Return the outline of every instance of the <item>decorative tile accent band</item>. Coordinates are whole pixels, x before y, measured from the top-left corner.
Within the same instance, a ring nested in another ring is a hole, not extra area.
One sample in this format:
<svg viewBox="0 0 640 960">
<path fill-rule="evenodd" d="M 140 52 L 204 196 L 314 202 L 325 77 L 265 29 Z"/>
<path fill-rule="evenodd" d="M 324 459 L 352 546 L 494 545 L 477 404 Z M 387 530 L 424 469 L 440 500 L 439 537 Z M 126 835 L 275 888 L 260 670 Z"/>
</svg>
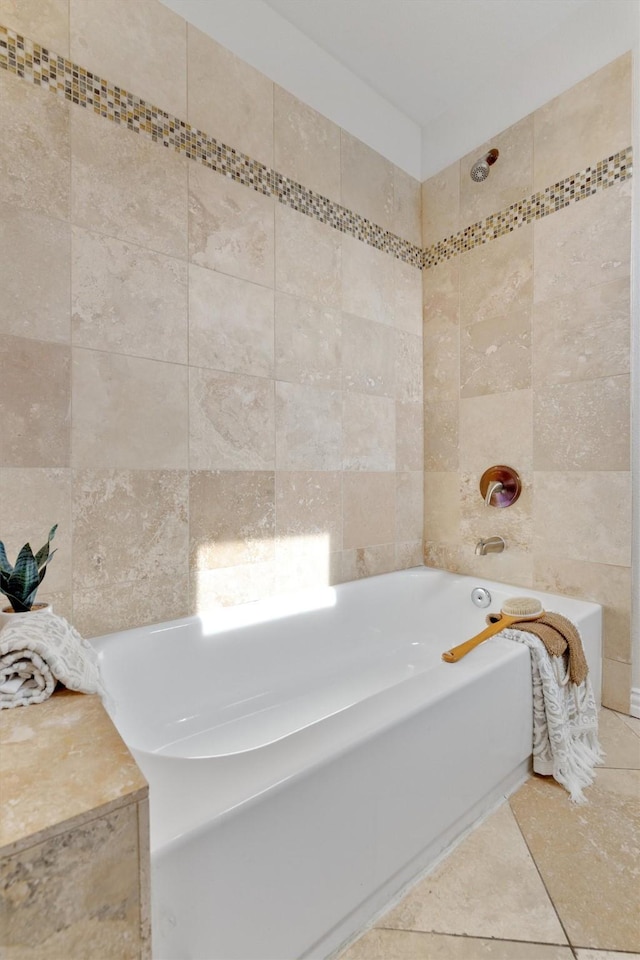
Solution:
<svg viewBox="0 0 640 960">
<path fill-rule="evenodd" d="M 294 181 L 119 87 L 5 27 L 0 24 L 0 68 L 49 90 L 61 98 L 93 110 L 96 114 L 173 149 L 184 156 L 313 218 L 420 269 L 426 269 L 568 206 L 632 176 L 632 151 L 630 147 L 509 207 L 425 249 L 386 230 L 358 214 Z"/>
<path fill-rule="evenodd" d="M 423 268 L 429 268 L 471 249 L 565 208 L 571 204 L 593 195 L 599 191 L 632 177 L 632 147 L 621 151 L 576 174 L 566 178 L 524 200 L 511 205 L 505 210 L 492 215 L 425 249 L 423 257 Z"/>
<path fill-rule="evenodd" d="M 126 125 L 133 132 L 144 135 L 234 180 L 336 229 L 418 268 L 422 267 L 422 248 L 388 231 L 335 202 L 312 191 L 263 164 L 236 150 L 104 79 L 0 25 L 0 67 L 87 109 L 113 122 Z"/>
</svg>

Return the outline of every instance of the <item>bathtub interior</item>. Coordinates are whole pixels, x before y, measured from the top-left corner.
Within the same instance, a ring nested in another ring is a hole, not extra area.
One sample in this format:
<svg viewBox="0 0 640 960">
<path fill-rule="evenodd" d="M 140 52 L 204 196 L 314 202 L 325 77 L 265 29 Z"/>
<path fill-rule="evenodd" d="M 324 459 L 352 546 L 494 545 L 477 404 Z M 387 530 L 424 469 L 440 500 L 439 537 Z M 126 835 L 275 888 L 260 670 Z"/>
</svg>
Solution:
<svg viewBox="0 0 640 960">
<path fill-rule="evenodd" d="M 188 758 L 229 756 L 263 747 L 436 668 L 441 673 L 441 652 L 484 628 L 487 610 L 499 610 L 505 599 L 524 592 L 580 624 L 595 689 L 600 689 L 600 651 L 588 623 L 599 617 L 597 605 L 422 568 L 319 591 L 227 609 L 208 619 L 196 617 L 99 638 L 93 641 L 99 652 L 104 679 L 112 700 L 112 710 L 125 741 L 135 749 L 157 755 Z M 489 589 L 493 601 L 488 609 L 477 608 L 470 600 L 471 589 L 480 583 Z M 466 676 L 470 666 L 484 662 L 475 652 L 472 659 L 445 667 Z"/>
</svg>

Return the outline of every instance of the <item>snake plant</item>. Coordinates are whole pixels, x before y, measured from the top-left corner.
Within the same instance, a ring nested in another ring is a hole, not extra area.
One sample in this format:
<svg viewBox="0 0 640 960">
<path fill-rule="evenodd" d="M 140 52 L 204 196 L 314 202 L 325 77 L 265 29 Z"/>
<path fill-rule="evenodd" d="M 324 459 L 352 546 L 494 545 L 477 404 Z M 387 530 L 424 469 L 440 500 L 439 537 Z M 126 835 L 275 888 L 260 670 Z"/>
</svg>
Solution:
<svg viewBox="0 0 640 960">
<path fill-rule="evenodd" d="M 34 555 L 29 543 L 25 544 L 20 551 L 14 567 L 9 563 L 3 541 L 0 541 L 0 593 L 4 594 L 9 600 L 14 612 L 18 613 L 30 611 L 34 602 L 37 591 L 45 575 L 47 566 L 56 551 L 50 551 L 50 544 L 57 529 L 57 524 L 51 528 L 47 541 L 41 549 Z"/>
</svg>

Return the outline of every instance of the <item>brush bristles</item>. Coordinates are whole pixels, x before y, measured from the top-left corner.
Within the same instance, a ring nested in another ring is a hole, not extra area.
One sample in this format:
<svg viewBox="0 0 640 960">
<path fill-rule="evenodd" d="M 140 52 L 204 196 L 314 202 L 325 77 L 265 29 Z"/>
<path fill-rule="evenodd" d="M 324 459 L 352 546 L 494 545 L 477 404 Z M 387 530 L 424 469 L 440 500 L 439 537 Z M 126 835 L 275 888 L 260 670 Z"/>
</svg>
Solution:
<svg viewBox="0 0 640 960">
<path fill-rule="evenodd" d="M 537 599 L 528 597 L 514 597 L 506 600 L 503 604 L 501 610 L 504 615 L 517 617 L 530 616 L 544 613 L 543 608 L 541 603 Z"/>
</svg>

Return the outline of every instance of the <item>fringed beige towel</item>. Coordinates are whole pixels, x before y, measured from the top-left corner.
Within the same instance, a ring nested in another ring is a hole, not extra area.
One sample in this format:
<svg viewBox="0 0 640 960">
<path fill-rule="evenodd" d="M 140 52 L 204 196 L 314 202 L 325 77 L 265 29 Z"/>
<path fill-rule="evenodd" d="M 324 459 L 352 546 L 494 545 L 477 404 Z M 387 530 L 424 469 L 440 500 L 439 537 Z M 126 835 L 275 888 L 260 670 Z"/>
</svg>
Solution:
<svg viewBox="0 0 640 960">
<path fill-rule="evenodd" d="M 560 656 L 551 656 L 542 640 L 530 630 L 532 623 L 527 623 L 527 630 L 506 629 L 499 634 L 528 646 L 531 657 L 533 692 L 533 768 L 536 773 L 552 777 L 567 789 L 573 802 L 586 803 L 582 790 L 593 782 L 595 775 L 594 767 L 604 759 L 598 739 L 598 714 L 590 678 L 586 674 L 579 684 L 570 682 L 570 665 L 565 665 Z M 578 634 L 582 655 L 582 644 Z"/>
<path fill-rule="evenodd" d="M 63 618 L 47 611 L 16 616 L 0 632 L 0 708 L 10 708 L 42 702 L 52 694 L 58 681 L 71 690 L 91 694 L 104 692 L 100 679 L 97 656 L 90 644 Z"/>
</svg>

